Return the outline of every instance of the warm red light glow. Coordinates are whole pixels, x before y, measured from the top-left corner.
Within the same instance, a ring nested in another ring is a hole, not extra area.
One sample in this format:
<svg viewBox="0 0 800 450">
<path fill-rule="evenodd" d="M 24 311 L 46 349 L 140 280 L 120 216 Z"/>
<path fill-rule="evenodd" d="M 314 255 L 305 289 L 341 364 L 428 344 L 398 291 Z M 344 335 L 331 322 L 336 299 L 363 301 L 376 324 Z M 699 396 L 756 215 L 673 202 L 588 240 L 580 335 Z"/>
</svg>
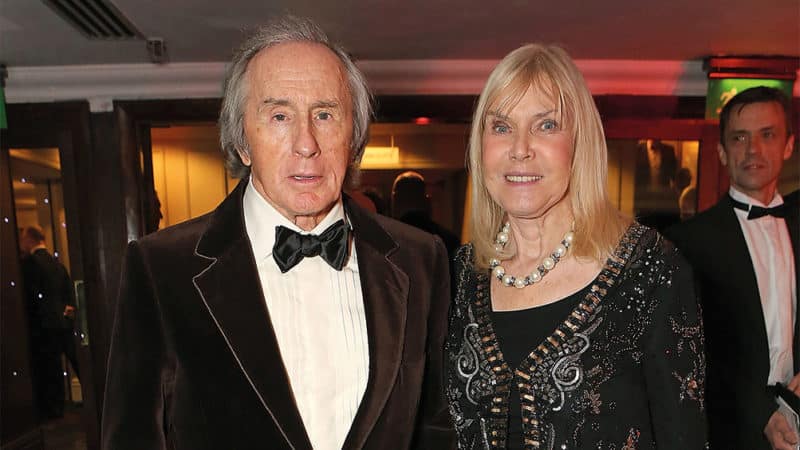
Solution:
<svg viewBox="0 0 800 450">
<path fill-rule="evenodd" d="M 418 117 L 414 119 L 414 123 L 417 125 L 428 125 L 431 123 L 431 119 L 428 117 Z"/>
</svg>

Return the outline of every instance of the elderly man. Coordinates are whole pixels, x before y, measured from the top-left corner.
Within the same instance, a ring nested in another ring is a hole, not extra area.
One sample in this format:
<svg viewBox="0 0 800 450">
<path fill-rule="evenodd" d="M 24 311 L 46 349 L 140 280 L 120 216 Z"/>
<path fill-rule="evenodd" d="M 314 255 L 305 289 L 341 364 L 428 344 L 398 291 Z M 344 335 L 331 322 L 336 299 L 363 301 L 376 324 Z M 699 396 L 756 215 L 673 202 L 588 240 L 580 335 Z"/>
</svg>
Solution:
<svg viewBox="0 0 800 450">
<path fill-rule="evenodd" d="M 453 436 L 442 388 L 442 351 L 449 294 L 448 261 L 440 240 L 397 222 L 365 212 L 341 193 L 344 181 L 357 166 L 365 146 L 371 109 L 365 79 L 345 52 L 329 42 L 324 33 L 308 20 L 286 17 L 263 28 L 243 45 L 228 70 L 220 121 L 221 141 L 230 171 L 244 179 L 214 212 L 130 244 L 112 339 L 104 413 L 102 445 L 104 449 L 350 449 L 451 448 Z"/>
<path fill-rule="evenodd" d="M 721 112 L 719 156 L 730 177 L 730 191 L 712 208 L 666 232 L 692 264 L 701 287 L 707 343 L 707 399 L 712 449 L 795 449 L 798 442 L 797 427 L 790 412 L 779 410 L 778 397 L 791 399 L 800 394 L 800 318 L 797 301 L 800 230 L 800 214 L 795 194 L 783 199 L 776 189 L 782 165 L 792 155 L 794 144 L 790 102 L 778 89 L 757 86 L 741 92 L 727 103 Z"/>
</svg>

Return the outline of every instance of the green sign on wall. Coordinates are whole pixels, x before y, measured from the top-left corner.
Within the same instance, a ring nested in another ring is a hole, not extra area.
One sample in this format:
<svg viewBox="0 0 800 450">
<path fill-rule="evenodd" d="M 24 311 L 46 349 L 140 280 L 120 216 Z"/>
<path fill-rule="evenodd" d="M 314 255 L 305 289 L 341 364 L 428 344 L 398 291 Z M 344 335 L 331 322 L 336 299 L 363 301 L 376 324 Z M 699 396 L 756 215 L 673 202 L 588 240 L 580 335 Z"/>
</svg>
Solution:
<svg viewBox="0 0 800 450">
<path fill-rule="evenodd" d="M 0 87 L 0 129 L 7 129 L 7 124 L 6 107 L 5 100 L 4 91 L 3 87 Z"/>
<path fill-rule="evenodd" d="M 792 98 L 793 80 L 757 79 L 717 78 L 709 80 L 706 101 L 705 119 L 718 119 L 722 108 L 733 96 L 749 88 L 759 86 L 764 86 L 777 88 L 783 91 L 788 97 Z"/>
</svg>

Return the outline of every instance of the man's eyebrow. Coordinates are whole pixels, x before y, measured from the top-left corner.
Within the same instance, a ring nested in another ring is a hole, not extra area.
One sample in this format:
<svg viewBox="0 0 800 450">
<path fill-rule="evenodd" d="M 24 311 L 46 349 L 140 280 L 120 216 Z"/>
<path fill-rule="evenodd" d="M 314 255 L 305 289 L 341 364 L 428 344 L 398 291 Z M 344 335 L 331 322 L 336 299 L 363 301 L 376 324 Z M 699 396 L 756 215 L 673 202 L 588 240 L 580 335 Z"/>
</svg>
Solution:
<svg viewBox="0 0 800 450">
<path fill-rule="evenodd" d="M 289 99 L 269 97 L 262 101 L 262 106 L 291 106 L 292 104 Z M 337 100 L 321 100 L 312 104 L 311 106 L 313 109 L 322 108 L 338 108 L 340 104 Z"/>
<path fill-rule="evenodd" d="M 312 104 L 312 108 L 314 109 L 321 108 L 338 108 L 339 106 L 339 102 L 335 100 L 321 100 Z"/>
<path fill-rule="evenodd" d="M 268 97 L 259 104 L 257 108 L 257 112 L 260 113 L 269 107 L 282 106 L 290 106 L 291 104 L 289 100 L 280 98 Z"/>
<path fill-rule="evenodd" d="M 262 105 L 279 106 L 289 106 L 290 104 L 289 100 L 280 98 L 268 97 L 262 103 Z"/>
<path fill-rule="evenodd" d="M 728 132 L 733 135 L 744 134 L 750 134 L 752 130 L 744 129 L 732 129 Z M 777 125 L 767 125 L 769 126 L 762 127 L 756 130 L 758 132 L 771 131 L 775 131 L 773 130 L 777 129 Z"/>
</svg>

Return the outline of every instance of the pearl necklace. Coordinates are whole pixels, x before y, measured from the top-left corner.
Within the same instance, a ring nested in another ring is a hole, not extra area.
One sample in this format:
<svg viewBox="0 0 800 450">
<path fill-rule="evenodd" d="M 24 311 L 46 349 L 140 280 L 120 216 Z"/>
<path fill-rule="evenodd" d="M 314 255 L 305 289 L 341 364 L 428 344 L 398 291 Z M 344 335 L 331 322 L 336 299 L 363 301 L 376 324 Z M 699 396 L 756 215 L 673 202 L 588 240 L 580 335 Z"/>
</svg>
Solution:
<svg viewBox="0 0 800 450">
<path fill-rule="evenodd" d="M 500 265 L 500 260 L 496 258 L 490 259 L 489 266 L 496 278 L 501 281 L 504 286 L 509 287 L 513 286 L 520 289 L 539 282 L 548 273 L 553 270 L 557 263 L 566 255 L 567 251 L 574 241 L 574 222 L 572 228 L 564 236 L 561 242 L 549 256 L 545 258 L 539 266 L 529 275 L 523 278 L 518 278 L 512 275 L 506 273 L 504 267 Z M 502 228 L 498 233 L 495 240 L 495 250 L 499 253 L 506 245 L 509 239 L 510 223 L 506 222 Z"/>
</svg>

